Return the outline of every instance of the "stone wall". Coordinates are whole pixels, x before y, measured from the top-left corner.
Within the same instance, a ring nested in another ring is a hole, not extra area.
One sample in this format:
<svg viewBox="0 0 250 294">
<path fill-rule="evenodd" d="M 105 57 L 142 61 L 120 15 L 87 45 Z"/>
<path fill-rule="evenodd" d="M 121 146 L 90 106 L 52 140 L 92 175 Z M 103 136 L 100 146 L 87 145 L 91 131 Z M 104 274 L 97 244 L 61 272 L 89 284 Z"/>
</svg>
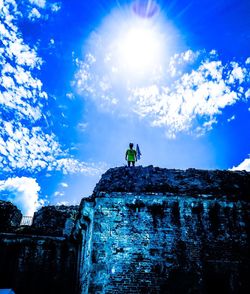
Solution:
<svg viewBox="0 0 250 294">
<path fill-rule="evenodd" d="M 44 207 L 34 215 L 34 223 L 30 226 L 19 226 L 22 215 L 13 204 L 7 202 L 1 201 L 0 210 L 0 220 L 4 221 L 0 227 L 0 288 L 11 288 L 18 294 L 71 293 L 79 293 L 79 252 L 81 252 L 81 239 L 71 238 L 71 232 L 75 222 L 74 218 L 78 210 L 78 206 L 52 206 Z M 13 222 L 13 213 L 18 215 L 19 222 Z M 7 215 L 6 211 L 10 212 Z"/>
<path fill-rule="evenodd" d="M 0 233 L 0 288 L 12 288 L 16 294 L 23 293 L 31 294 L 58 293 L 78 293 L 78 287 L 77 276 L 78 268 L 77 264 L 78 252 L 78 244 L 71 242 L 65 238 L 61 237 L 55 237 L 32 235 L 13 234 L 13 233 L 6 234 Z"/>
<path fill-rule="evenodd" d="M 0 231 L 2 230 L 6 230 L 6 229 L 11 227 L 15 227 L 19 226 L 21 221 L 22 217 L 21 211 L 14 205 L 11 202 L 5 201 L 0 200 Z"/>
<path fill-rule="evenodd" d="M 218 291 L 222 293 L 246 293 L 250 290 L 248 274 L 250 269 L 249 246 L 249 223 L 250 207 L 249 202 L 220 200 L 202 197 L 197 197 L 177 195 L 145 194 L 114 193 L 101 193 L 95 199 L 95 206 L 93 218 L 92 250 L 89 283 L 89 289 L 83 289 L 82 293 L 194 293 L 212 293 Z"/>
<path fill-rule="evenodd" d="M 32 226 L 37 231 L 38 229 L 41 234 L 44 230 L 45 234 L 62 236 L 63 235 L 70 235 L 71 231 L 69 230 L 72 229 L 74 224 L 74 220 L 77 216 L 79 208 L 76 204 L 75 206 L 69 206 L 61 205 L 59 206 L 50 206 L 42 207 L 39 211 L 35 212 Z"/>
<path fill-rule="evenodd" d="M 0 288 L 13 288 L 17 294 L 28 293 L 72 293 L 97 294 L 184 293 L 250 293 L 249 277 L 250 267 L 250 174 L 246 172 L 216 171 L 208 171 L 189 169 L 185 171 L 156 168 L 150 166 L 130 168 L 125 167 L 110 169 L 104 174 L 94 190 L 92 197 L 83 199 L 79 207 L 61 207 L 55 206 L 45 207 L 36 213 L 32 227 L 17 226 L 20 216 L 16 208 L 6 209 L 10 204 L 4 205 L 5 209 L 0 210 L 0 220 L 4 220 L 0 232 Z M 18 221 L 12 222 L 11 211 L 15 211 Z"/>
<path fill-rule="evenodd" d="M 95 187 L 93 195 L 95 195 L 102 191 L 109 192 L 125 192 L 142 193 L 146 192 L 159 193 L 171 193 L 185 195 L 200 195 L 204 194 L 218 196 L 216 197 L 225 196 L 228 198 L 243 199 L 249 200 L 250 182 L 250 173 L 243 171 L 204 170 L 199 170 L 191 168 L 186 170 L 169 169 L 150 166 L 146 167 L 139 166 L 134 168 L 121 167 L 109 169 L 102 177 Z"/>
<path fill-rule="evenodd" d="M 151 167 L 121 168 L 111 169 L 105 173 L 95 189 L 92 199 L 81 203 L 81 218 L 78 222 L 78 228 L 82 227 L 81 232 L 87 232 L 87 240 L 82 248 L 81 279 L 82 286 L 81 293 L 205 293 L 248 293 L 250 289 L 248 274 L 250 269 L 249 243 L 250 229 L 250 205 L 249 201 L 250 181 L 249 173 L 243 172 L 189 170 L 185 171 L 162 169 Z"/>
</svg>

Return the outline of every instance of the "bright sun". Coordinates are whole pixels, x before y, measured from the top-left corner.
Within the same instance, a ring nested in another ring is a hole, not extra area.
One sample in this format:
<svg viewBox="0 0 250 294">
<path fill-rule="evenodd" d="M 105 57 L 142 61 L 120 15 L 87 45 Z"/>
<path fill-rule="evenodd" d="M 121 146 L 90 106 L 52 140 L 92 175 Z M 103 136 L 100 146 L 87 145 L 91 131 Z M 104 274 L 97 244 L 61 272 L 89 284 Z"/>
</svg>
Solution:
<svg viewBox="0 0 250 294">
<path fill-rule="evenodd" d="M 159 36 L 155 30 L 147 25 L 138 26 L 138 23 L 137 26 L 130 28 L 126 33 L 125 31 L 119 40 L 118 38 L 118 56 L 120 60 L 120 64 L 124 67 L 123 68 L 129 71 L 146 72 L 144 71 L 152 70 L 157 64 L 157 62 L 161 53 L 161 45 Z"/>
<path fill-rule="evenodd" d="M 94 52 L 94 61 L 92 61 L 96 71 L 102 71 L 104 80 L 108 80 L 117 85 L 121 88 L 121 83 L 126 83 L 125 87 L 129 87 L 137 83 L 143 83 L 148 80 L 152 81 L 151 77 L 153 76 L 158 79 L 162 75 L 165 64 L 167 62 L 173 42 L 173 31 L 170 26 L 161 15 L 153 9 L 149 11 L 138 6 L 133 7 L 129 6 L 118 10 L 114 10 L 104 21 L 101 27 L 93 33 L 90 39 L 88 50 L 90 52 Z"/>
</svg>

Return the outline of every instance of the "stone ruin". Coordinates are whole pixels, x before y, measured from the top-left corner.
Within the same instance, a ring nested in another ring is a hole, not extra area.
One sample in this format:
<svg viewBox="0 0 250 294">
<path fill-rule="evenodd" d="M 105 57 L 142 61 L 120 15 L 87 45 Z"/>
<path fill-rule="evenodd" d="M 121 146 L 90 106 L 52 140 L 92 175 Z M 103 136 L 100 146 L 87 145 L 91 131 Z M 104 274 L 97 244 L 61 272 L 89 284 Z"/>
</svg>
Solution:
<svg viewBox="0 0 250 294">
<path fill-rule="evenodd" d="M 244 171 L 238 172 L 216 170 L 212 171 L 191 169 L 185 170 L 172 170 L 150 166 L 132 168 L 124 167 L 114 168 L 107 171 L 96 186 L 91 197 L 82 199 L 80 206 L 47 206 L 38 211 L 31 226 L 20 226 L 21 213 L 11 203 L 0 201 L 0 288 L 12 288 L 17 293 L 120 293 L 205 293 L 249 293 L 250 289 L 249 273 L 250 267 L 250 200 L 250 174 Z"/>
</svg>

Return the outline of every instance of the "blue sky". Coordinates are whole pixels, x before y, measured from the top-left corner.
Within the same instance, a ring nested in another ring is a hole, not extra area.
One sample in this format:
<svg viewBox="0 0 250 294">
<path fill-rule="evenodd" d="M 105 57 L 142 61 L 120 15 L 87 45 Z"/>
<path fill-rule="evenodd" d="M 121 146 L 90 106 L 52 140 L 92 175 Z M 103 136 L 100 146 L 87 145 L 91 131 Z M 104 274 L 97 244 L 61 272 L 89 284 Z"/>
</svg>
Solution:
<svg viewBox="0 0 250 294">
<path fill-rule="evenodd" d="M 40 205 L 55 204 L 78 204 L 82 197 L 89 196 L 102 173 L 110 167 L 125 165 L 124 154 L 129 142 L 139 143 L 143 155 L 139 165 L 153 165 L 167 168 L 236 169 L 250 170 L 250 134 L 249 130 L 250 120 L 250 1 L 223 1 L 186 1 L 164 0 L 109 1 L 95 0 L 91 1 L 13 0 L 0 0 L 0 109 L 1 113 L 0 120 L 0 198 L 13 201 L 26 215 L 31 215 Z"/>
</svg>

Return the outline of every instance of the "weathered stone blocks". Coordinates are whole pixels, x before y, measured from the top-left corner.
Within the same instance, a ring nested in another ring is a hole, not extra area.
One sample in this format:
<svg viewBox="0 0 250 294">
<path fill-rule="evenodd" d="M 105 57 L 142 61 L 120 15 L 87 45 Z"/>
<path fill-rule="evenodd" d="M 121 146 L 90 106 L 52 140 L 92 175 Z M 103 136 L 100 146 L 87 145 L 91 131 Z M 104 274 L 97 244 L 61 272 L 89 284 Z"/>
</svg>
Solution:
<svg viewBox="0 0 250 294">
<path fill-rule="evenodd" d="M 92 243 L 92 255 L 88 290 L 83 289 L 83 293 L 206 293 L 208 289 L 212 288 L 213 281 L 218 281 L 222 293 L 243 293 L 248 289 L 248 279 L 245 270 L 249 270 L 249 224 L 245 213 L 250 211 L 250 206 L 248 202 L 211 199 L 200 199 L 193 196 L 148 194 L 144 193 L 138 194 L 132 194 L 116 192 L 106 194 L 96 195 L 93 220 Z"/>
<path fill-rule="evenodd" d="M 185 171 L 163 169 L 150 166 L 145 168 L 139 167 L 133 168 L 121 167 L 108 170 L 97 184 L 92 197 L 93 209 L 91 220 L 92 229 L 89 238 L 91 242 L 88 272 L 88 282 L 83 285 L 81 293 L 210 293 L 214 292 L 229 293 L 247 293 L 250 289 L 247 275 L 250 266 L 249 245 L 249 225 L 250 205 L 249 201 L 250 181 L 250 176 L 248 172 L 210 171 L 190 169 Z"/>
<path fill-rule="evenodd" d="M 19 210 L 10 203 L 1 201 L 0 216 L 1 223 L 0 228 L 0 288 L 13 288 L 16 294 L 24 294 L 65 293 L 79 293 L 79 263 L 80 243 L 81 239 L 76 238 L 72 238 L 71 234 L 78 211 L 78 206 L 67 207 L 63 206 L 47 207 L 43 208 L 35 214 L 34 222 L 32 226 L 19 226 L 22 216 Z M 68 220 L 73 221 L 73 226 L 67 224 Z"/>
<path fill-rule="evenodd" d="M 22 217 L 21 211 L 14 205 L 11 202 L 5 201 L 0 200 L 0 230 L 2 231 L 4 230 L 5 231 L 9 229 L 11 227 L 15 227 L 19 226 L 21 221 Z"/>
<path fill-rule="evenodd" d="M 76 219 L 78 214 L 79 206 L 69 206 L 62 205 L 58 206 L 46 206 L 35 212 L 32 227 L 41 232 L 45 232 L 48 234 L 52 234 L 62 236 L 60 235 L 66 234 L 66 235 L 71 233 L 71 229 L 73 228 L 75 219 Z"/>
<path fill-rule="evenodd" d="M 15 228 L 9 231 L 0 231 L 0 287 L 13 288 L 19 293 L 92 293 L 96 294 L 171 293 L 184 293 L 249 293 L 250 248 L 250 176 L 248 172 L 212 171 L 189 169 L 185 171 L 163 169 L 151 166 L 133 168 L 121 167 L 108 170 L 97 184 L 92 197 L 83 199 L 79 207 L 47 207 L 36 213 L 33 225 L 28 228 Z"/>
<path fill-rule="evenodd" d="M 219 196 L 224 196 L 239 199 L 246 196 L 249 200 L 250 182 L 250 173 L 243 171 L 234 171 L 236 172 L 217 170 L 200 170 L 192 169 L 182 170 L 168 169 L 150 166 L 144 168 L 144 167 L 139 166 L 133 168 L 125 167 L 121 167 L 109 169 L 102 177 L 101 179 L 94 189 L 94 195 L 102 191 L 109 192 L 126 192 L 141 193 L 145 192 L 160 193 L 171 193 L 183 195 L 205 195 L 209 197 L 210 195 Z"/>
</svg>

